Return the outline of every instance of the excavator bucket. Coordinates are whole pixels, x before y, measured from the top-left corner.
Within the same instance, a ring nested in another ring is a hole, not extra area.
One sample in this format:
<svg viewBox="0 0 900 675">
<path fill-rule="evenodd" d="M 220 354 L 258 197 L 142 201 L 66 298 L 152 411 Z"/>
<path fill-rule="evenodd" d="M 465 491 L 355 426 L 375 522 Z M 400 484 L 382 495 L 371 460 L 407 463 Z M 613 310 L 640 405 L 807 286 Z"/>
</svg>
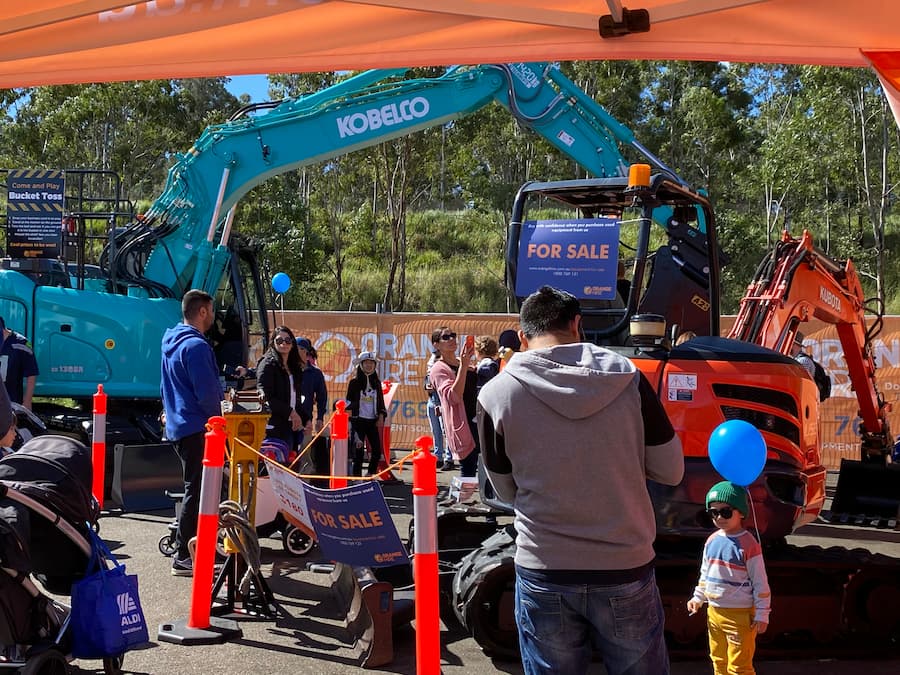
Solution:
<svg viewBox="0 0 900 675">
<path fill-rule="evenodd" d="M 854 517 L 897 519 L 900 515 L 900 464 L 883 465 L 879 463 L 842 459 L 836 490 L 832 503 L 832 513 Z"/>
</svg>

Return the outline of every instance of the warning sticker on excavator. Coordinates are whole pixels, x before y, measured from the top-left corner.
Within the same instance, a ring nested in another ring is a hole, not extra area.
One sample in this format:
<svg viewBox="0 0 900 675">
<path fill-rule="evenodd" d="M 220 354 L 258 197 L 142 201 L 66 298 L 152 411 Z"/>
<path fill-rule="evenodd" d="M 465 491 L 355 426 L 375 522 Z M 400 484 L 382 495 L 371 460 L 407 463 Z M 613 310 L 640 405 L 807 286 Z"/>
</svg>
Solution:
<svg viewBox="0 0 900 675">
<path fill-rule="evenodd" d="M 697 387 L 697 374 L 672 373 L 668 377 L 668 386 L 667 399 L 670 401 L 692 401 Z"/>
</svg>

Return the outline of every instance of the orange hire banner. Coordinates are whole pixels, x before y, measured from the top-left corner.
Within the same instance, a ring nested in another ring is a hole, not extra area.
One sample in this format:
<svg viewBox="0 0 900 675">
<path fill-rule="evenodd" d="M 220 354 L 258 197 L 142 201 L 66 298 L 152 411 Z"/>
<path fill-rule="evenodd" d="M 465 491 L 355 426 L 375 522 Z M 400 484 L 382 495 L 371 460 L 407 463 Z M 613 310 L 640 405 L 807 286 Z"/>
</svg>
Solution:
<svg viewBox="0 0 900 675">
<path fill-rule="evenodd" d="M 391 443 L 393 448 L 412 449 L 418 437 L 431 434 L 426 407 L 427 399 L 424 384 L 427 362 L 432 353 L 431 334 L 438 327 L 446 326 L 459 334 L 458 342 L 461 346 L 466 335 L 490 335 L 496 338 L 504 329 L 518 329 L 518 315 L 496 314 L 456 314 L 341 312 L 317 312 L 285 311 L 283 321 L 296 335 L 309 338 L 317 351 L 317 364 L 324 373 L 329 394 L 329 416 L 335 401 L 345 398 L 348 384 L 355 374 L 355 359 L 362 351 L 374 351 L 379 357 L 377 372 L 382 382 L 388 380 L 399 384 L 390 407 Z M 281 321 L 281 312 L 276 312 L 276 321 Z"/>
<path fill-rule="evenodd" d="M 425 367 L 431 352 L 430 335 L 436 327 L 447 326 L 459 334 L 459 343 L 469 334 L 498 336 L 505 329 L 518 327 L 517 314 L 384 314 L 353 312 L 313 312 L 285 311 L 283 321 L 299 336 L 309 337 L 317 350 L 319 367 L 324 371 L 331 403 L 345 397 L 347 386 L 355 371 L 355 358 L 361 351 L 375 351 L 379 356 L 378 372 L 382 381 L 388 379 L 399 384 L 391 408 L 391 442 L 395 449 L 411 449 L 419 436 L 430 435 L 424 387 Z M 803 328 L 807 351 L 826 368 L 832 379 L 832 396 L 820 407 L 820 426 L 824 465 L 830 469 L 837 469 L 842 458 L 857 459 L 859 455 L 859 429 L 858 403 L 852 391 L 841 345 L 834 327 L 810 320 Z M 874 341 L 878 387 L 887 402 L 894 402 L 900 391 L 900 316 L 885 317 L 883 331 Z M 889 417 L 892 429 L 900 429 L 900 405 Z M 723 317 L 723 333 L 728 330 L 735 317 Z"/>
</svg>

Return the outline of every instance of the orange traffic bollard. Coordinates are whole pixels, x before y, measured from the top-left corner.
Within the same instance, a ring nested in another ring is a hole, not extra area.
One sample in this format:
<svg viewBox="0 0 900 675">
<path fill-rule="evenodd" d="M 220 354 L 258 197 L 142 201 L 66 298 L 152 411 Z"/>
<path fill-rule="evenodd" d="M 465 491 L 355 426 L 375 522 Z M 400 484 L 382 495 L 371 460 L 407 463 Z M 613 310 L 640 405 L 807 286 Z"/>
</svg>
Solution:
<svg viewBox="0 0 900 675">
<path fill-rule="evenodd" d="M 159 625 L 158 640 L 188 645 L 220 643 L 232 638 L 242 636 L 242 631 L 234 621 L 216 617 L 210 618 L 215 557 L 219 526 L 219 507 L 221 499 L 226 437 L 226 421 L 224 417 L 215 416 L 208 419 L 204 452 L 195 554 L 193 564 L 193 579 L 190 610 L 187 621 L 179 621 Z"/>
<path fill-rule="evenodd" d="M 92 492 L 101 510 L 104 504 L 105 479 L 106 433 L 107 396 L 103 391 L 103 384 L 98 384 L 97 391 L 93 396 L 92 452 Z"/>
<path fill-rule="evenodd" d="M 346 477 L 347 473 L 348 446 L 349 430 L 349 416 L 346 410 L 346 400 L 337 400 L 336 409 L 332 417 L 331 427 L 332 431 L 331 436 L 332 440 L 331 447 L 332 452 L 331 461 L 331 472 L 330 487 L 333 489 L 347 487 L 347 481 Z"/>
<path fill-rule="evenodd" d="M 440 663 L 439 569 L 437 531 L 437 487 L 436 470 L 437 458 L 430 452 L 434 441 L 428 436 L 422 436 L 415 441 L 417 451 L 413 460 L 414 534 L 413 569 L 414 574 L 415 598 L 416 650 L 417 675 L 437 675 L 441 672 Z"/>
<path fill-rule="evenodd" d="M 215 551 L 218 532 L 219 506 L 221 499 L 221 488 L 225 454 L 226 424 L 224 417 L 213 417 L 209 419 L 208 430 L 205 435 L 205 445 L 197 531 L 197 543 L 195 555 L 191 605 L 187 625 L 191 628 L 205 628 L 209 627 Z"/>
</svg>

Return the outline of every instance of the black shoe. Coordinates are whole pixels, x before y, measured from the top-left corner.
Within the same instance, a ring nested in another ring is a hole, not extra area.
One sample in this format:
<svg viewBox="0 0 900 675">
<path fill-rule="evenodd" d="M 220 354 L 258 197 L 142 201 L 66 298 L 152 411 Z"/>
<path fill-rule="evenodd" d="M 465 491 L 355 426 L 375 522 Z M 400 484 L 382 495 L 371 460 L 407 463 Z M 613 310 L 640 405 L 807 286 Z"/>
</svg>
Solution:
<svg viewBox="0 0 900 675">
<path fill-rule="evenodd" d="M 441 471 L 452 471 L 456 469 L 457 468 L 454 461 L 446 461 L 440 468 Z"/>
</svg>

